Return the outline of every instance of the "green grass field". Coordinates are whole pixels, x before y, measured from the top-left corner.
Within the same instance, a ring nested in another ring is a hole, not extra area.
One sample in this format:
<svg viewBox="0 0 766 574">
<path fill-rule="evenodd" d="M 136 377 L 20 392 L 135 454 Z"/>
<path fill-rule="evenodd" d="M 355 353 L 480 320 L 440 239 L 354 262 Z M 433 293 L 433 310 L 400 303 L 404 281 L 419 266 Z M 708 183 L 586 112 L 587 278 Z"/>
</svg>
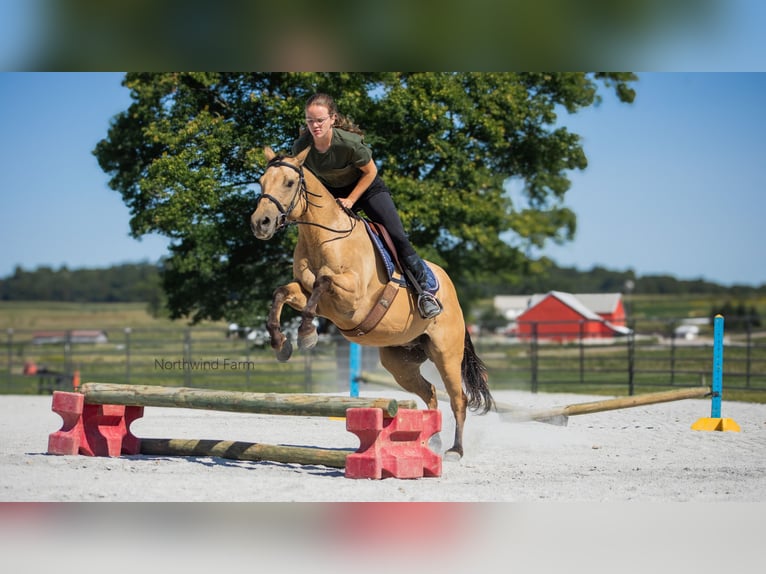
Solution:
<svg viewBox="0 0 766 574">
<path fill-rule="evenodd" d="M 141 328 L 183 329 L 187 322 L 152 317 L 145 303 L 77 303 L 0 301 L 0 330 L 5 331 L 10 328 L 17 330 L 99 329 L 109 331 L 122 331 L 126 326 L 134 329 Z M 225 323 L 206 322 L 199 325 L 204 327 L 215 326 L 226 327 Z"/>
</svg>

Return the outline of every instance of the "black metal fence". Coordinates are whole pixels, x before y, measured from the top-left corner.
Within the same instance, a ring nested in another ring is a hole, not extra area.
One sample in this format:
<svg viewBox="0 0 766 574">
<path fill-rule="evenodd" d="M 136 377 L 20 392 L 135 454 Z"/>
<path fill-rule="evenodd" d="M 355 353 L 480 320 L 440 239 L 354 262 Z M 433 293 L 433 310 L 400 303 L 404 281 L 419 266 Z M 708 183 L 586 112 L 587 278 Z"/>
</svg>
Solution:
<svg viewBox="0 0 766 574">
<path fill-rule="evenodd" d="M 199 387 L 266 392 L 340 392 L 349 390 L 348 343 L 339 337 L 321 335 L 319 344 L 311 351 L 297 350 L 287 363 L 279 363 L 263 340 L 253 340 L 217 329 L 195 327 L 163 330 L 128 329 L 93 340 L 77 336 L 77 331 L 63 331 L 54 337 L 33 331 L 7 331 L 0 345 L 0 393 L 29 394 L 71 389 L 76 380 L 89 381 Z M 629 324 L 629 334 L 610 338 L 585 337 L 578 334 L 589 331 L 565 325 L 559 334 L 546 329 L 529 329 L 526 336 L 473 336 L 476 349 L 490 370 L 490 387 L 543 391 L 598 392 L 632 394 L 665 388 L 710 384 L 713 358 L 712 326 L 699 325 L 696 331 L 679 329 L 680 321 L 648 321 Z M 724 348 L 724 385 L 727 390 L 766 391 L 766 331 L 726 332 Z M 364 348 L 362 371 L 379 371 L 376 349 Z"/>
<path fill-rule="evenodd" d="M 219 329 L 195 328 L 148 330 L 127 328 L 117 333 L 104 333 L 100 340 L 87 340 L 82 331 L 69 330 L 58 333 L 8 330 L 3 342 L 0 363 L 0 393 L 41 393 L 72 388 L 76 380 L 131 384 L 148 384 L 245 390 L 264 392 L 329 392 L 348 387 L 348 347 L 326 337 L 311 351 L 296 351 L 290 362 L 280 363 L 275 360 L 273 352 L 260 341 L 256 342 Z"/>
<path fill-rule="evenodd" d="M 707 385 L 711 383 L 713 356 L 713 327 L 705 323 L 690 324 L 680 320 L 664 321 L 648 320 L 629 323 L 627 333 L 610 337 L 592 337 L 582 336 L 590 330 L 583 328 L 584 321 L 547 323 L 528 324 L 517 331 L 524 335 L 478 338 L 477 349 L 489 366 L 495 384 L 505 384 L 518 388 L 527 388 L 533 391 L 569 389 L 573 392 L 593 391 L 599 388 L 632 395 L 644 389 Z M 766 391 L 766 332 L 748 329 L 726 333 L 724 341 L 724 371 L 725 387 L 730 390 L 747 391 Z"/>
</svg>

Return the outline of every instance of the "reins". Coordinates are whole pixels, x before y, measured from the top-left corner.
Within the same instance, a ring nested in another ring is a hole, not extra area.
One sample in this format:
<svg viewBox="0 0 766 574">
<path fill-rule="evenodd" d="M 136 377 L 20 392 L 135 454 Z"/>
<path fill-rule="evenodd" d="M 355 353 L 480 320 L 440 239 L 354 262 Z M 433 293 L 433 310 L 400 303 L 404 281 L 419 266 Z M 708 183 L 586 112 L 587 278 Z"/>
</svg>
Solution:
<svg viewBox="0 0 766 574">
<path fill-rule="evenodd" d="M 340 230 L 315 222 L 297 219 L 289 222 L 287 219 L 297 205 L 299 195 L 301 193 L 306 204 L 301 217 L 305 214 L 309 206 L 321 208 L 322 206 L 316 203 L 311 203 L 309 196 L 320 198 L 322 194 L 317 194 L 308 190 L 302 166 L 296 166 L 277 157 L 270 161 L 266 166 L 266 170 L 272 167 L 287 167 L 297 172 L 299 176 L 299 185 L 292 197 L 289 205 L 286 210 L 283 205 L 275 198 L 271 194 L 262 193 L 258 199 L 256 204 L 256 208 L 261 199 L 265 198 L 272 202 L 280 212 L 280 217 L 278 222 L 277 229 L 281 229 L 291 225 L 309 225 L 321 228 L 331 232 L 348 235 L 353 232 L 359 217 L 350 210 L 343 208 L 343 210 L 350 219 L 351 225 L 348 229 Z"/>
</svg>

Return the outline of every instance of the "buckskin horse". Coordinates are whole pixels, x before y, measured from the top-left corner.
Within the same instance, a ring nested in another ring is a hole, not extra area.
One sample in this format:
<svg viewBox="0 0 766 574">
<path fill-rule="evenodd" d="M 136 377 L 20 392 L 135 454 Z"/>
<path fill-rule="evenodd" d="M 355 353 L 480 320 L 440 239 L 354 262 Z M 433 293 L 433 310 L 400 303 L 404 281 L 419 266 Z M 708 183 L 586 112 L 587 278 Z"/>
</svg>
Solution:
<svg viewBox="0 0 766 574">
<path fill-rule="evenodd" d="M 417 309 L 417 299 L 410 289 L 394 281 L 360 218 L 340 205 L 324 186 L 303 164 L 309 148 L 294 157 L 278 156 L 268 146 L 264 151 L 268 163 L 260 179 L 261 193 L 250 221 L 255 238 L 267 241 L 288 225 L 298 225 L 298 239 L 293 256 L 293 281 L 275 289 L 267 323 L 270 343 L 279 361 L 287 361 L 292 353 L 292 344 L 281 331 L 280 316 L 285 303 L 302 314 L 296 341 L 300 349 L 310 349 L 317 343 L 317 334 L 313 321 L 318 315 L 331 321 L 348 341 L 379 348 L 380 362 L 402 388 L 420 397 L 429 409 L 438 409 L 436 389 L 421 374 L 420 367 L 428 358 L 435 365 L 447 391 L 455 421 L 454 445 L 444 454 L 449 458 L 460 458 L 463 454 L 462 438 L 467 408 L 484 414 L 492 408 L 494 402 L 487 384 L 487 369 L 474 350 L 453 283 L 444 270 L 433 263 L 428 263 L 438 282 L 437 297 L 443 305 L 443 313 L 431 319 L 422 319 Z"/>
</svg>

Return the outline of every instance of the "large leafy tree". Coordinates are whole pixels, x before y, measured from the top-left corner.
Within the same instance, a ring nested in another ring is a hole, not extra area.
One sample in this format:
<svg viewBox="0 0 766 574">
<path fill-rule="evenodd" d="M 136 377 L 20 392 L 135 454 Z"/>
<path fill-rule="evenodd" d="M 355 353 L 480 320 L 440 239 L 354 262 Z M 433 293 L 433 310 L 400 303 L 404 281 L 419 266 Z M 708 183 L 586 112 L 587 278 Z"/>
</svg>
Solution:
<svg viewBox="0 0 766 574">
<path fill-rule="evenodd" d="M 599 102 L 599 89 L 614 89 L 620 101 L 633 101 L 635 74 L 619 73 L 129 73 L 124 80 L 134 102 L 114 118 L 106 138 L 93 150 L 113 189 L 120 192 L 131 213 L 131 233 L 137 237 L 154 231 L 172 239 L 161 277 L 173 317 L 249 321 L 265 311 L 274 288 L 289 277 L 294 230 L 265 243 L 253 239 L 248 222 L 258 190 L 257 181 L 263 167 L 262 146 L 267 145 L 288 153 L 302 123 L 304 101 L 315 91 L 333 94 L 341 111 L 361 124 L 382 174 L 391 189 L 406 228 L 420 254 L 446 267 L 465 300 L 485 281 L 511 280 L 521 272 L 535 271 L 529 247 L 542 247 L 548 240 L 563 242 L 573 237 L 577 217 L 563 202 L 570 184 L 567 171 L 586 168 L 587 161 L 578 136 L 557 125 L 557 113 L 572 112 Z M 523 192 L 523 205 L 515 205 L 507 186 L 514 179 Z"/>
</svg>

